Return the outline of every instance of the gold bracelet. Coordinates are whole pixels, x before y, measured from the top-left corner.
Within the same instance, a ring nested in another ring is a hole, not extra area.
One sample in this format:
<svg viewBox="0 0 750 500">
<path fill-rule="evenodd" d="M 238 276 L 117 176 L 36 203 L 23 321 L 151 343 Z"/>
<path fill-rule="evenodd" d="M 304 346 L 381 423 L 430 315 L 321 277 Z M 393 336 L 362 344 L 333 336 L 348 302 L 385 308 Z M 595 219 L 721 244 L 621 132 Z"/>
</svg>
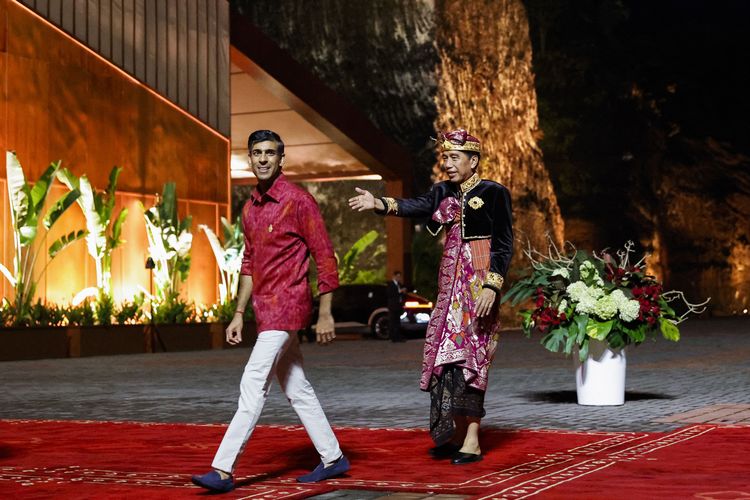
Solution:
<svg viewBox="0 0 750 500">
<path fill-rule="evenodd" d="M 485 281 L 484 286 L 494 289 L 496 292 L 500 292 L 502 288 L 504 280 L 503 276 L 498 273 L 493 272 L 489 272 L 486 277 Z"/>
</svg>

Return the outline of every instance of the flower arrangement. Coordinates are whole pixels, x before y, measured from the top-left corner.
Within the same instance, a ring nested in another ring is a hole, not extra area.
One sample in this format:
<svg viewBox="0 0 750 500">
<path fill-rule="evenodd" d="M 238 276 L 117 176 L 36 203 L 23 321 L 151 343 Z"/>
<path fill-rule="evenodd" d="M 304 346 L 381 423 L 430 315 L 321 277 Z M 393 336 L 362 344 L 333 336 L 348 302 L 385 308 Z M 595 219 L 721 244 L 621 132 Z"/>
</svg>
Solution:
<svg viewBox="0 0 750 500">
<path fill-rule="evenodd" d="M 523 331 L 528 337 L 535 328 L 543 334 L 542 344 L 550 351 L 570 354 L 577 346 L 581 362 L 588 356 L 590 338 L 603 341 L 613 349 L 642 343 L 647 337 L 659 333 L 668 340 L 678 341 L 680 337 L 678 325 L 692 313 L 699 314 L 704 311 L 710 299 L 698 304 L 691 304 L 680 291 L 664 291 L 662 284 L 646 272 L 646 255 L 633 264 L 631 260 L 635 244 L 630 240 L 623 248 L 614 253 L 607 250 L 591 253 L 576 250 L 569 242 L 560 251 L 550 238 L 547 254 L 536 251 L 529 245 L 524 253 L 531 262 L 530 276 L 516 282 L 503 297 L 502 302 L 510 301 L 513 306 L 529 299 L 534 300 L 534 308 L 520 311 Z M 686 311 L 679 315 L 670 304 L 676 301 L 681 302 Z"/>
</svg>

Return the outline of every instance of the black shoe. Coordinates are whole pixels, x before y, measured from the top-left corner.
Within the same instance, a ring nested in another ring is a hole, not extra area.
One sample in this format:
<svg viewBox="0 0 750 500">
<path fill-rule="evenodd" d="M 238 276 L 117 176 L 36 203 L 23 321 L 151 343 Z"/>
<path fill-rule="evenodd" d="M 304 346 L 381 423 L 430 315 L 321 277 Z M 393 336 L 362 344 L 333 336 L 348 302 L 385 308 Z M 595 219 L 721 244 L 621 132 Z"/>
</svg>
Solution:
<svg viewBox="0 0 750 500">
<path fill-rule="evenodd" d="M 449 442 L 445 444 L 435 447 L 431 448 L 428 452 L 433 458 L 438 459 L 450 458 L 454 456 L 460 448 L 460 446 Z"/>
<path fill-rule="evenodd" d="M 455 465 L 460 465 L 473 463 L 481 461 L 483 458 L 481 454 L 477 454 L 465 453 L 458 451 L 453 457 L 451 463 Z"/>
</svg>

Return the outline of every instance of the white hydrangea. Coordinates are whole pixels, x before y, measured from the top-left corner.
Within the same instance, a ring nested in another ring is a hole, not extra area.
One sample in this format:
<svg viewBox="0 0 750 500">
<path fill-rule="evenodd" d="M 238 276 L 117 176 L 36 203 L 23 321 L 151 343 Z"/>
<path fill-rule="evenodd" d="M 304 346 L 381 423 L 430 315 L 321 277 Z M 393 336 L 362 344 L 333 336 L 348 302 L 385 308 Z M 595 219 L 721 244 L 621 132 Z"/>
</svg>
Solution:
<svg viewBox="0 0 750 500">
<path fill-rule="evenodd" d="M 604 295 L 597 300 L 594 307 L 594 312 L 597 316 L 603 320 L 608 320 L 615 316 L 618 311 L 618 307 L 617 302 L 612 295 Z"/>
<path fill-rule="evenodd" d="M 640 309 L 640 303 L 636 300 L 627 298 L 623 292 L 620 289 L 613 291 L 611 295 L 615 298 L 619 312 L 619 316 L 623 321 L 628 322 L 635 320 L 638 316 Z"/>
<path fill-rule="evenodd" d="M 569 279 L 569 270 L 566 268 L 558 268 L 553 271 L 551 275 L 554 276 L 560 276 L 566 279 Z"/>
<path fill-rule="evenodd" d="M 558 311 L 559 314 L 564 313 L 568 306 L 568 304 L 567 300 L 563 299 L 558 307 L 557 311 Z"/>
<path fill-rule="evenodd" d="M 566 290 L 572 301 L 576 303 L 575 310 L 577 313 L 584 314 L 589 314 L 594 313 L 597 300 L 604 295 L 604 291 L 600 288 L 592 286 L 588 286 L 582 281 L 578 281 L 569 285 Z"/>
</svg>

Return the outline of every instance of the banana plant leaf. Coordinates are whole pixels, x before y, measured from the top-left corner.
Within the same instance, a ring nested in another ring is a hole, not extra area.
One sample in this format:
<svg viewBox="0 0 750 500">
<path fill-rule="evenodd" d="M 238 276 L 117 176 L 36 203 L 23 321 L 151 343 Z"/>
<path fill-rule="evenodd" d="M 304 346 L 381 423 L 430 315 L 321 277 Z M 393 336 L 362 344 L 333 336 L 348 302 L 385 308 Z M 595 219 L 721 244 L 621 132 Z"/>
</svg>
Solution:
<svg viewBox="0 0 750 500">
<path fill-rule="evenodd" d="M 71 205 L 77 201 L 81 194 L 79 190 L 72 190 L 58 200 L 53 207 L 51 207 L 44 219 L 43 222 L 44 227 L 49 230 L 59 218 Z"/>
<path fill-rule="evenodd" d="M 168 221 L 170 226 L 175 227 L 178 225 L 177 220 L 176 184 L 173 182 L 169 182 L 164 185 L 161 202 L 159 209 L 160 215 L 165 222 Z"/>
<path fill-rule="evenodd" d="M 225 250 L 215 233 L 207 226 L 202 224 L 198 226 L 199 229 L 204 231 L 208 239 L 216 260 L 219 267 L 222 272 L 227 272 L 225 254 Z"/>
<path fill-rule="evenodd" d="M 31 243 L 36 235 L 36 217 L 32 217 L 34 223 L 29 225 L 29 216 L 34 213 L 31 204 L 31 190 L 25 178 L 23 170 L 17 157 L 14 152 L 6 152 L 6 177 L 8 185 L 8 190 L 11 209 L 11 217 L 14 230 L 18 234 L 21 246 L 25 246 Z"/>
<path fill-rule="evenodd" d="M 128 209 L 123 207 L 120 211 L 112 226 L 112 231 L 111 236 L 108 240 L 108 247 L 111 251 L 125 242 L 121 239 L 122 227 L 126 218 L 128 214 Z"/>
<path fill-rule="evenodd" d="M 113 167 L 110 173 L 109 178 L 109 182 L 105 192 L 105 204 L 108 214 L 111 215 L 114 209 L 116 188 L 119 176 L 122 170 L 122 167 Z"/>
<path fill-rule="evenodd" d="M 6 278 L 10 282 L 11 286 L 15 287 L 17 282 L 10 271 L 2 264 L 0 264 L 0 271 Z"/>
<path fill-rule="evenodd" d="M 347 270 L 352 267 L 361 253 L 377 239 L 378 235 L 377 231 L 373 230 L 367 233 L 354 243 L 344 256 L 342 260 L 341 267 L 342 269 Z"/>
<path fill-rule="evenodd" d="M 55 174 L 60 167 L 60 160 L 51 164 L 42 174 L 31 190 L 31 201 L 34 211 L 38 215 L 42 211 L 50 188 L 54 180 Z"/>
<path fill-rule="evenodd" d="M 86 230 L 77 230 L 63 236 L 53 243 L 49 248 L 48 252 L 50 259 L 54 258 L 58 253 L 76 241 L 80 240 L 86 236 Z"/>
</svg>

